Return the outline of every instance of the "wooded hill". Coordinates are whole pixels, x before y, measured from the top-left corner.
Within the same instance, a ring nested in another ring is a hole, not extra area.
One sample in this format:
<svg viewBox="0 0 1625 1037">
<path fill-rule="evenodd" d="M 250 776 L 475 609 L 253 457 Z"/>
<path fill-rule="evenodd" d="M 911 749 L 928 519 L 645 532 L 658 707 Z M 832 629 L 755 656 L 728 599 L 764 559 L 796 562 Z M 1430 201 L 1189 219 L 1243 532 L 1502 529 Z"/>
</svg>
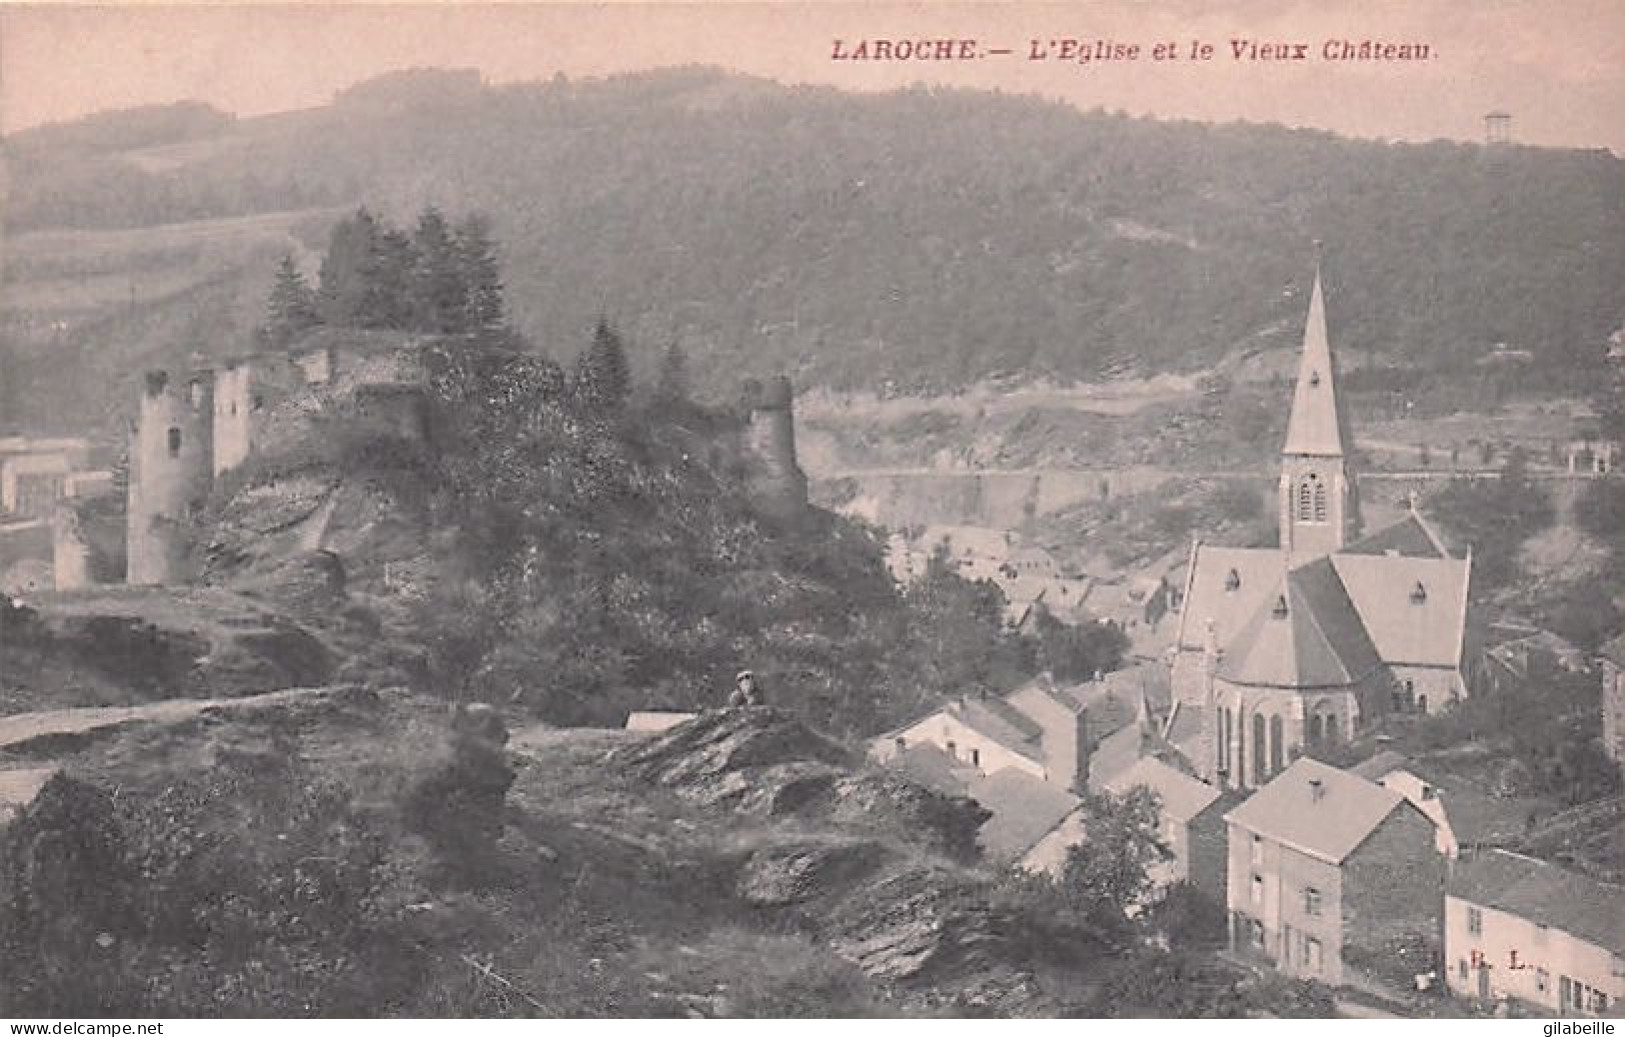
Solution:
<svg viewBox="0 0 1625 1037">
<path fill-rule="evenodd" d="M 1371 351 L 1431 371 L 1475 369 L 1499 342 L 1536 358 L 1508 375 L 1522 385 L 1583 385 L 1601 364 L 1606 338 L 1625 319 L 1625 164 L 1608 152 L 1357 141 L 1282 127 L 1155 122 L 1020 97 L 921 88 L 878 96 L 773 84 L 705 69 L 681 69 L 607 80 L 480 88 L 466 73 L 408 72 L 363 85 L 321 109 L 237 121 L 192 104 L 21 132 L 5 142 L 12 169 L 4 342 L 13 413 L 42 418 L 100 403 L 94 387 L 155 360 L 242 351 L 283 251 L 309 266 L 334 220 L 364 200 L 397 222 L 434 203 L 455 219 L 472 210 L 490 214 L 516 327 L 540 348 L 567 359 L 601 314 L 615 321 L 647 364 L 674 339 L 692 356 L 698 378 L 788 370 L 802 383 L 944 391 L 988 378 L 1083 380 L 1125 370 L 1197 369 L 1232 350 L 1288 344 L 1300 330 L 1315 238 L 1325 241 L 1329 299 L 1340 349 Z"/>
</svg>

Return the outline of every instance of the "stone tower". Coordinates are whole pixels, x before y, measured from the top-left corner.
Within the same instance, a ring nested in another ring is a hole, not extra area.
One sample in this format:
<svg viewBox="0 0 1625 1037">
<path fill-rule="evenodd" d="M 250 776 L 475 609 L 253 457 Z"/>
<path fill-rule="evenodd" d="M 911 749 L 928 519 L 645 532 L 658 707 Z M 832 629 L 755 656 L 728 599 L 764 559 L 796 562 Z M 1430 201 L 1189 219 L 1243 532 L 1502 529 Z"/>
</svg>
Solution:
<svg viewBox="0 0 1625 1037">
<path fill-rule="evenodd" d="M 138 417 L 130 442 L 127 517 L 128 582 L 132 584 L 163 584 L 184 578 L 187 550 L 186 529 L 195 501 L 208 491 L 213 475 L 214 372 L 201 369 L 178 383 L 164 371 L 149 372 L 145 378 Z"/>
<path fill-rule="evenodd" d="M 1283 449 L 1279 491 L 1280 544 L 1294 566 L 1337 551 L 1358 535 L 1358 501 L 1344 446 L 1351 442 L 1336 383 L 1336 373 L 1328 337 L 1320 273 L 1317 265 L 1288 429 Z"/>
<path fill-rule="evenodd" d="M 745 393 L 747 424 L 745 431 L 746 481 L 749 493 L 759 508 L 782 517 L 795 517 L 806 509 L 808 501 L 808 481 L 798 463 L 795 447 L 792 386 L 788 377 L 778 376 L 765 383 L 747 382 Z"/>
</svg>

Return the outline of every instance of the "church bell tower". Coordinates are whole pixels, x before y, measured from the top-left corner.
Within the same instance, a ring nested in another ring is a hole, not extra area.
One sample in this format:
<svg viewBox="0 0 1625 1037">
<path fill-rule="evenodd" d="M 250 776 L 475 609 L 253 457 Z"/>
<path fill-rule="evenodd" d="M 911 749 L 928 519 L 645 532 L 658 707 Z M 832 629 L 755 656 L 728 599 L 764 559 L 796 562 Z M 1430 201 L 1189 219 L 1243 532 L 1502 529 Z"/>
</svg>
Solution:
<svg viewBox="0 0 1625 1037">
<path fill-rule="evenodd" d="M 1292 567 L 1339 550 L 1358 534 L 1358 500 L 1349 467 L 1344 445 L 1351 442 L 1337 389 L 1335 368 L 1328 338 L 1320 270 L 1317 262 L 1300 363 L 1283 451 L 1279 489 L 1280 543 Z"/>
</svg>

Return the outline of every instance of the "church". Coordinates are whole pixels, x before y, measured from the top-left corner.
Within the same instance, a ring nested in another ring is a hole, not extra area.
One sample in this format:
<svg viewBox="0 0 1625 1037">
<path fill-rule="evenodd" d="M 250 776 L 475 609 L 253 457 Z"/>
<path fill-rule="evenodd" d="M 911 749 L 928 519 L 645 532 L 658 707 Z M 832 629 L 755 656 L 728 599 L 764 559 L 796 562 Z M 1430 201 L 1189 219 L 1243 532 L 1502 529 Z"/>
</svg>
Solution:
<svg viewBox="0 0 1625 1037">
<path fill-rule="evenodd" d="M 1201 711 L 1203 734 L 1191 748 L 1197 773 L 1217 786 L 1252 789 L 1269 782 L 1308 747 L 1347 740 L 1379 716 L 1394 711 L 1435 713 L 1466 694 L 1470 557 L 1456 557 L 1414 508 L 1400 521 L 1372 533 L 1362 532 L 1358 489 L 1351 466 L 1349 432 L 1328 334 L 1320 271 L 1316 270 L 1279 476 L 1279 547 L 1233 548 L 1194 543 L 1173 655 L 1171 677 L 1176 709 Z"/>
</svg>

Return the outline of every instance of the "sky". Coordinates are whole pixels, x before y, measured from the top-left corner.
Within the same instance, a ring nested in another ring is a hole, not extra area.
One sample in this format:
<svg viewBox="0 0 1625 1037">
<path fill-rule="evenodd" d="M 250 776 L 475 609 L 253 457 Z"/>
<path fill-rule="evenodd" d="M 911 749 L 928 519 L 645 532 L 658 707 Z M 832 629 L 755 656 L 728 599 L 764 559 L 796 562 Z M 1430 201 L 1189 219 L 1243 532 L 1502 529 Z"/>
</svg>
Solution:
<svg viewBox="0 0 1625 1037">
<path fill-rule="evenodd" d="M 0 2 L 0 133 L 113 108 L 192 99 L 244 116 L 320 105 L 348 85 L 391 70 L 418 67 L 478 68 L 489 82 L 595 77 L 679 64 L 715 65 L 788 83 L 826 84 L 853 90 L 892 89 L 920 83 L 1033 94 L 1132 114 L 1213 122 L 1276 122 L 1362 137 L 1399 140 L 1482 139 L 1486 112 L 1507 111 L 1514 141 L 1544 146 L 1607 147 L 1625 156 L 1625 0 L 1074 0 L 1068 3 L 984 2 L 843 3 L 830 0 L 670 3 L 192 4 L 69 5 Z M 975 49 L 1011 51 L 962 61 L 833 61 L 836 39 L 848 54 L 863 40 L 975 40 Z M 1138 59 L 1093 62 L 1030 59 L 1034 40 L 1053 55 L 1064 38 L 1142 47 Z M 1425 44 L 1427 60 L 1323 61 L 1326 42 Z M 1249 61 L 1233 57 L 1233 40 L 1307 44 L 1308 61 Z M 1190 60 L 1192 42 L 1213 44 L 1211 59 Z M 1172 60 L 1152 60 L 1157 43 L 1174 44 Z"/>
</svg>

